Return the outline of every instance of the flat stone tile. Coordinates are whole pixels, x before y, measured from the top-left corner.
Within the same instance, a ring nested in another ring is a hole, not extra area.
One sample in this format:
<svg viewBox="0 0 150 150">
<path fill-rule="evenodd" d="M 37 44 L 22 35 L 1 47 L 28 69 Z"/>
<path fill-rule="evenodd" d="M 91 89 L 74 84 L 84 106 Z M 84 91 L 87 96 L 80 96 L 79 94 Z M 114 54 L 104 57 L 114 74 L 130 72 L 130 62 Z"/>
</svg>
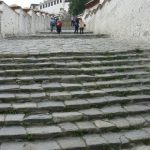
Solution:
<svg viewBox="0 0 150 150">
<path fill-rule="evenodd" d="M 61 129 L 65 132 L 76 131 L 78 130 L 78 128 L 74 123 L 68 122 L 66 123 L 64 123 L 58 124 Z"/>
<path fill-rule="evenodd" d="M 57 109 L 58 107 L 58 109 L 66 107 L 65 106 L 63 102 L 53 101 L 48 101 L 46 102 L 41 102 L 37 103 L 38 108 L 40 108 L 45 109 L 43 108 L 51 109 L 49 108 L 53 109 Z"/>
<path fill-rule="evenodd" d="M 92 147 L 97 146 L 95 147 L 99 146 L 99 147 L 107 144 L 106 140 L 104 138 L 97 134 L 91 134 L 83 136 L 84 141 L 85 140 L 87 147 L 91 148 Z"/>
<path fill-rule="evenodd" d="M 57 141 L 62 148 L 62 149 L 66 150 L 67 149 L 73 149 L 71 148 L 78 149 L 84 149 L 86 146 L 84 142 L 81 138 L 73 137 L 67 137 L 69 138 L 58 139 Z"/>
<path fill-rule="evenodd" d="M 33 115 L 30 115 L 25 117 L 24 120 L 25 121 L 33 123 L 31 122 L 35 123 L 34 122 L 40 123 L 41 121 L 45 121 L 51 123 L 52 121 L 52 116 L 48 114 L 37 114 Z"/>
<path fill-rule="evenodd" d="M 111 119 L 110 122 L 111 123 L 115 125 L 116 125 L 116 127 L 121 129 L 122 128 L 128 128 L 130 125 L 128 121 L 124 118 L 117 118 L 115 119 Z"/>
<path fill-rule="evenodd" d="M 138 105 L 134 104 L 136 105 L 127 105 L 123 107 L 129 112 L 133 112 L 142 111 L 146 111 L 150 110 L 150 107 L 143 105 Z"/>
<path fill-rule="evenodd" d="M 42 150 L 44 147 L 44 150 L 59 150 L 61 149 L 58 144 L 54 141 L 44 141 L 40 142 L 41 141 L 37 142 L 12 142 L 2 143 L 1 148 L 1 150 Z"/>
<path fill-rule="evenodd" d="M 53 93 L 50 93 L 50 99 L 53 100 L 66 100 L 71 99 L 71 93 L 67 92 L 57 92 Z"/>
<path fill-rule="evenodd" d="M 149 134 L 147 133 L 145 132 L 147 131 L 141 130 L 133 130 L 133 131 L 125 133 L 125 137 L 126 137 L 132 141 L 142 140 L 150 138 Z"/>
<path fill-rule="evenodd" d="M 97 120 L 93 122 L 95 123 L 95 124 L 99 129 L 103 130 L 104 129 L 112 129 L 116 127 L 115 125 L 107 121 L 101 120 Z"/>
<path fill-rule="evenodd" d="M 127 119 L 127 120 L 131 126 L 135 126 L 144 125 L 145 121 L 146 122 L 143 118 L 144 117 L 138 116 L 132 116 L 134 117 L 130 116 L 125 118 Z"/>
<path fill-rule="evenodd" d="M 12 105 L 8 103 L 1 103 L 0 106 L 0 111 L 5 110 L 3 111 L 8 110 L 12 108 Z"/>
<path fill-rule="evenodd" d="M 80 112 L 84 115 L 88 117 L 99 117 L 97 116 L 101 117 L 103 114 L 99 109 L 95 108 L 93 108 L 89 109 L 81 110 Z"/>
<path fill-rule="evenodd" d="M 28 102 L 26 103 L 16 103 L 12 104 L 13 108 L 16 109 L 22 109 L 20 110 L 25 109 L 32 109 L 33 107 L 33 109 L 37 108 L 37 104 L 36 103 L 32 103 Z"/>
<path fill-rule="evenodd" d="M 83 122 L 76 122 L 77 127 L 78 125 L 79 130 L 87 130 L 91 131 L 92 130 L 96 130 L 97 129 L 95 125 L 91 122 L 89 121 L 85 121 Z"/>
<path fill-rule="evenodd" d="M 102 97 L 98 97 L 94 98 L 89 98 L 87 99 L 90 104 L 101 104 L 109 102 L 108 101 L 105 97 L 101 98 Z"/>
<path fill-rule="evenodd" d="M 59 112 L 61 113 L 54 113 L 52 114 L 54 122 L 56 123 L 70 121 L 76 121 L 82 119 L 83 115 L 81 113 L 77 112 L 63 112 L 65 113 L 61 112 L 63 113 Z"/>
<path fill-rule="evenodd" d="M 100 135 L 110 144 L 114 144 L 121 145 L 122 144 L 129 143 L 129 141 L 125 136 L 120 133 L 108 133 Z"/>
<path fill-rule="evenodd" d="M 126 110 L 119 105 L 117 105 L 115 106 L 105 107 L 101 109 L 100 109 L 103 113 L 107 115 L 108 114 L 117 114 L 126 112 Z"/>
<path fill-rule="evenodd" d="M 24 128 L 20 126 L 12 126 L 10 127 L 4 127 L 0 129 L 0 137 L 14 137 L 15 139 L 16 136 L 19 137 L 17 136 L 21 137 L 19 136 L 25 136 L 26 135 L 26 131 L 25 128 Z"/>
<path fill-rule="evenodd" d="M 51 135 L 61 133 L 62 132 L 60 128 L 57 126 L 39 126 L 37 127 L 30 127 L 26 128 L 28 134 L 35 135 L 42 135 L 40 136 L 44 135 L 42 136 L 49 134 Z"/>
<path fill-rule="evenodd" d="M 8 115 L 6 115 L 5 119 L 5 123 L 8 124 L 10 123 L 8 122 L 12 123 L 10 122 L 17 122 L 21 123 L 22 122 L 25 115 L 23 114 L 13 114 L 15 115 L 10 114 Z"/>
<path fill-rule="evenodd" d="M 78 99 L 76 100 L 71 100 L 65 101 L 65 106 L 70 107 L 83 107 L 84 105 L 88 105 L 89 104 L 87 100 Z"/>
</svg>

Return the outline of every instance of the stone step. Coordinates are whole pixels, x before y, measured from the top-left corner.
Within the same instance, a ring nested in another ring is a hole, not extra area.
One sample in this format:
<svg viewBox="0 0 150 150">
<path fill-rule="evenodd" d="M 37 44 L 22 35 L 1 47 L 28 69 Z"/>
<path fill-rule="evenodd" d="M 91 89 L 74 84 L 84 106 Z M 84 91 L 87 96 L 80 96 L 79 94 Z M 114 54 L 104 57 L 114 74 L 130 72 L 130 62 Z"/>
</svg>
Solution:
<svg viewBox="0 0 150 150">
<path fill-rule="evenodd" d="M 112 119 L 118 117 L 124 117 L 137 115 L 141 115 L 142 112 L 142 117 L 145 117 L 149 122 L 150 118 L 149 114 L 150 112 L 150 103 L 148 102 L 145 103 L 147 104 L 139 103 L 140 102 L 132 104 L 127 104 L 121 105 L 119 104 L 111 106 L 105 106 L 101 108 L 92 107 L 88 109 L 78 109 L 78 111 L 69 111 L 57 112 L 53 110 L 52 112 L 44 111 L 44 107 L 43 109 L 43 113 L 38 112 L 37 114 L 34 112 L 35 113 L 29 112 L 31 109 L 32 108 L 33 110 L 36 106 L 31 105 L 30 107 L 28 102 L 28 106 L 26 102 L 24 108 L 22 104 L 22 109 L 27 109 L 27 107 L 29 108 L 28 111 L 28 113 L 18 113 L 13 110 L 11 114 L 9 113 L 2 113 L 0 116 L 0 124 L 1 126 L 16 125 L 22 125 L 26 126 L 30 125 L 30 126 L 35 124 L 37 125 L 41 125 L 41 126 L 46 124 L 48 125 L 52 125 L 60 123 L 68 122 L 85 121 L 90 121 L 96 119 Z M 19 109 L 18 105 L 15 105 L 13 106 Z M 15 113 L 17 114 L 12 114 Z"/>
<path fill-rule="evenodd" d="M 37 92 L 41 92 L 48 91 L 46 92 L 59 91 L 64 91 L 64 90 L 68 91 L 83 90 L 92 90 L 96 89 L 99 90 L 103 88 L 109 88 L 122 87 L 126 87 L 134 85 L 135 87 L 136 85 L 138 86 L 142 85 L 150 87 L 150 78 L 145 78 L 143 79 L 139 78 L 137 79 L 129 79 L 119 80 L 105 81 L 87 82 L 69 83 L 68 83 L 50 82 L 38 84 L 27 84 L 25 85 L 21 83 L 15 84 L 7 84 L 3 85 L 3 83 L 0 88 L 0 93 L 6 92 L 13 93 L 26 92 L 24 93 Z"/>
<path fill-rule="evenodd" d="M 107 73 L 112 72 L 124 72 L 136 70 L 142 71 L 140 70 L 145 70 L 149 72 L 150 71 L 149 64 L 146 65 L 138 65 L 126 66 L 128 65 L 120 66 L 114 66 L 108 67 L 110 66 L 100 67 L 96 67 L 84 68 L 86 67 L 78 68 L 52 68 L 34 69 L 22 69 L 4 70 L 5 71 L 1 70 L 0 72 L 0 76 L 2 77 L 5 76 L 9 77 L 13 76 L 28 75 L 60 75 L 79 75 L 84 74 L 91 75 Z"/>
<path fill-rule="evenodd" d="M 31 108 L 33 109 L 33 105 L 29 106 L 28 112 L 24 113 L 18 113 L 14 110 L 13 109 L 12 113 L 7 113 L 10 112 L 0 114 L 0 126 L 11 126 L 9 127 L 16 125 L 27 126 L 40 125 L 38 126 L 47 125 L 55 125 L 59 123 L 71 122 L 74 123 L 77 121 L 85 122 L 90 121 L 97 119 L 108 120 L 112 120 L 109 122 L 117 123 L 119 124 L 120 122 L 126 123 L 124 122 L 128 120 L 134 125 L 140 126 L 136 124 L 139 120 L 141 126 L 150 126 L 150 116 L 149 118 L 150 112 L 150 106 L 147 106 L 143 104 L 136 103 L 134 104 L 128 104 L 124 105 L 114 104 L 114 106 L 105 106 L 101 108 L 96 108 L 92 107 L 88 109 L 79 109 L 75 111 L 64 112 L 57 112 L 54 109 L 51 113 L 49 112 L 44 111 L 46 107 L 41 109 L 42 111 L 43 109 L 43 113 L 39 111 L 38 113 L 32 112 L 30 112 Z M 121 122 L 120 120 L 114 118 L 120 118 Z M 18 105 L 14 105 L 15 108 Z M 26 106 L 23 107 L 27 107 L 27 104 Z"/>
<path fill-rule="evenodd" d="M 21 84 L 19 83 L 26 84 L 31 84 L 36 83 L 34 84 L 41 83 L 53 82 L 70 83 L 92 82 L 101 81 L 106 81 L 110 80 L 110 81 L 118 79 L 122 80 L 123 79 L 137 79 L 143 77 L 147 78 L 149 77 L 149 73 L 148 71 L 144 71 L 134 70 L 136 71 L 131 70 L 133 71 L 114 73 L 107 73 L 91 75 L 81 74 L 83 75 L 41 75 L 23 76 L 17 77 L 13 76 L 9 77 L 0 77 L 0 84 Z"/>
<path fill-rule="evenodd" d="M 72 62 L 50 62 L 50 61 L 38 63 L 18 63 L 20 64 L 12 62 L 10 64 L 10 62 L 8 63 L 0 64 L 0 68 L 1 70 L 18 69 L 23 69 L 21 68 L 26 69 L 35 69 L 43 67 L 47 68 L 48 67 L 53 68 L 57 67 L 55 68 L 63 68 L 61 67 L 70 68 L 74 68 L 91 67 L 96 67 L 111 66 L 115 66 L 119 65 L 120 66 L 124 66 L 125 64 L 128 65 L 132 65 L 137 64 L 135 65 L 141 64 L 143 65 L 148 63 L 148 64 L 150 63 L 150 59 L 144 58 L 146 59 L 140 59 L 124 60 L 108 61 L 96 61 L 80 62 L 76 61 Z"/>
<path fill-rule="evenodd" d="M 72 56 L 60 57 L 56 56 L 58 57 L 52 57 L 50 55 L 47 59 L 47 57 L 39 57 L 41 58 L 35 57 L 18 58 L 14 57 L 15 58 L 0 58 L 0 63 L 16 62 L 17 63 L 35 63 L 51 61 L 56 62 L 61 62 L 76 61 L 80 62 L 91 61 L 105 61 L 103 60 L 107 61 L 120 60 L 125 60 L 129 59 L 130 60 L 139 58 L 139 59 L 143 58 L 144 59 L 149 58 L 150 53 L 138 54 L 121 54 L 109 56 L 110 55 L 106 56 L 97 55 L 91 56 L 86 56 L 86 52 L 85 55 L 81 56 Z"/>
<path fill-rule="evenodd" d="M 136 146 L 138 145 L 131 147 L 133 148 L 127 148 L 122 150 L 150 150 L 150 144 L 148 145 L 144 144 L 146 145 L 143 144 L 139 144 L 141 145 Z"/>
<path fill-rule="evenodd" d="M 21 93 L 9 93 L 11 92 L 0 93 L 0 101 L 5 103 L 10 102 L 14 102 L 12 101 L 19 102 L 25 102 L 30 101 L 37 102 L 41 100 L 41 99 L 59 101 L 70 100 L 70 99 L 94 97 L 105 96 L 126 96 L 138 94 L 150 94 L 150 87 L 148 86 L 131 86 L 129 87 L 108 88 L 104 88 L 99 90 L 82 90 L 70 91 L 52 92 L 39 92 Z"/>
<path fill-rule="evenodd" d="M 101 55 L 99 56 L 103 55 L 101 56 L 105 55 L 103 56 L 119 55 L 117 54 L 121 55 L 128 54 L 126 55 L 132 54 L 136 55 L 141 54 L 149 54 L 149 50 L 144 50 L 137 49 L 133 50 L 122 50 L 118 51 L 120 50 L 106 51 L 108 52 L 104 51 L 87 51 L 81 52 L 83 51 L 78 51 L 70 52 L 72 51 L 62 52 L 64 51 L 60 52 L 45 52 L 41 51 L 43 52 L 26 53 L 22 52 L 24 53 L 19 52 L 21 53 L 10 53 L 2 54 L 1 53 L 0 58 L 8 58 L 6 59 L 11 58 L 9 59 L 18 58 L 23 58 L 34 57 L 38 58 L 43 57 L 57 57 L 55 56 L 59 57 L 74 56 L 84 56 L 82 55 L 89 56 L 94 56 Z"/>
<path fill-rule="evenodd" d="M 44 140 L 31 142 L 7 142 L 3 142 L 1 146 L 1 150 L 5 150 L 9 149 L 14 150 L 22 150 L 27 149 L 38 150 L 42 150 L 44 146 L 44 150 L 70 150 L 86 150 L 87 148 L 90 150 L 97 150 L 101 147 L 101 150 L 112 149 L 119 150 L 126 147 L 131 147 L 131 145 L 136 144 L 148 142 L 150 139 L 150 132 L 146 132 L 150 130 L 149 128 L 140 128 L 142 129 L 129 130 L 118 132 L 113 132 L 115 133 L 110 132 L 101 134 L 86 134 L 75 136 L 67 136 L 63 137 L 55 138 L 55 140 L 51 139 Z M 43 128 L 43 133 L 55 133 L 55 132 L 50 130 L 50 127 L 47 127 L 48 132 L 46 132 Z M 22 134 L 26 132 L 20 128 L 20 134 L 22 137 Z M 32 138 L 31 135 L 27 135 L 27 138 L 30 139 Z M 15 137 L 19 135 L 19 133 L 15 133 Z M 33 133 L 37 130 L 36 129 L 32 131 L 34 132 Z"/>
</svg>

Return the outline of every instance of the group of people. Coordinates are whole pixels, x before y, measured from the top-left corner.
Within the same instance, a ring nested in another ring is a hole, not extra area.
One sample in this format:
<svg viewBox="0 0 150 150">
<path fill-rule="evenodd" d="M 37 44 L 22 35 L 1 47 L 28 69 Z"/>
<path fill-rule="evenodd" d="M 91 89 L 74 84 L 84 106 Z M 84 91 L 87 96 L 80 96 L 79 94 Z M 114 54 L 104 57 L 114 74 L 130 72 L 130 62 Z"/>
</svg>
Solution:
<svg viewBox="0 0 150 150">
<path fill-rule="evenodd" d="M 61 32 L 62 23 L 60 19 L 59 18 L 51 17 L 50 24 L 50 29 L 52 33 L 55 29 L 56 28 L 57 33 L 60 34 Z"/>
<path fill-rule="evenodd" d="M 74 33 L 78 33 L 80 29 L 80 34 L 83 34 L 84 33 L 84 29 L 86 25 L 85 24 L 82 19 L 83 18 L 78 18 L 76 17 L 72 19 L 71 22 L 71 26 L 74 27 Z M 51 17 L 50 22 L 50 29 L 52 33 L 56 28 L 57 33 L 60 34 L 62 30 L 62 22 L 59 18 Z"/>
<path fill-rule="evenodd" d="M 75 17 L 77 18 L 73 18 L 71 22 L 71 26 L 75 27 L 74 28 L 74 33 L 77 33 L 77 35 L 79 30 L 80 30 L 80 34 L 83 34 L 84 33 L 84 29 L 86 26 L 82 19 L 83 18 L 79 18 Z"/>
</svg>

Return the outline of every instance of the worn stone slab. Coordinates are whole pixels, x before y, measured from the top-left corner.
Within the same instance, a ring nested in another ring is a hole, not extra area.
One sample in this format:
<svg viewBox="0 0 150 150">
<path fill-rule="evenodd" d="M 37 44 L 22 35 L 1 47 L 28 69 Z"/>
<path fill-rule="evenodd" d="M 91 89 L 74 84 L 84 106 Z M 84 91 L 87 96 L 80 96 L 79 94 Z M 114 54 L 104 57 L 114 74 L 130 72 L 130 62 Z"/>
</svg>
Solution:
<svg viewBox="0 0 150 150">
<path fill-rule="evenodd" d="M 34 123 L 39 123 L 39 124 L 43 122 L 52 123 L 52 116 L 48 114 L 37 114 L 33 115 L 25 116 L 26 117 L 22 120 L 25 122 L 27 122 L 31 124 Z"/>
<path fill-rule="evenodd" d="M 26 128 L 27 132 L 27 134 L 30 134 L 36 136 L 34 135 L 38 136 L 42 136 L 40 137 L 47 135 L 52 135 L 50 136 L 58 134 L 62 132 L 60 128 L 57 126 L 39 126 L 37 127 L 30 127 Z"/>
<path fill-rule="evenodd" d="M 16 103 L 12 104 L 12 106 L 13 108 L 18 110 L 18 109 L 22 110 L 23 109 L 33 109 L 37 108 L 37 104 L 36 103 L 28 102 L 26 103 Z"/>
<path fill-rule="evenodd" d="M 75 123 L 67 122 L 68 123 L 64 123 L 58 124 L 59 126 L 62 130 L 62 131 L 67 132 L 77 131 L 78 129 L 78 128 Z"/>
<path fill-rule="evenodd" d="M 47 109 L 51 110 L 52 109 L 56 110 L 57 109 L 61 109 L 65 107 L 64 103 L 63 102 L 55 101 L 46 101 L 42 102 L 38 102 L 37 105 L 39 109 Z"/>
<path fill-rule="evenodd" d="M 79 130 L 85 130 L 89 131 L 93 130 L 93 131 L 97 130 L 97 128 L 92 122 L 88 121 L 83 121 L 81 122 L 76 122 L 77 127 L 78 125 Z"/>
<path fill-rule="evenodd" d="M 130 141 L 135 141 L 144 140 L 150 138 L 149 134 L 145 131 L 143 130 L 132 130 L 132 131 L 124 134 L 126 138 L 127 137 Z"/>
<path fill-rule="evenodd" d="M 25 128 L 24 128 L 20 126 L 12 126 L 10 127 L 4 127 L 0 129 L 0 138 L 9 138 L 22 137 L 23 135 L 23 138 L 26 134 L 26 132 Z"/>
<path fill-rule="evenodd" d="M 16 114 L 12 115 L 14 114 L 8 114 L 10 115 L 6 115 L 5 119 L 5 123 L 8 124 L 17 123 L 21 123 L 22 122 L 25 115 L 23 114 Z"/>
<path fill-rule="evenodd" d="M 53 93 L 48 94 L 50 95 L 50 99 L 53 100 L 66 100 L 71 99 L 71 93 L 67 92 L 57 92 Z"/>
<path fill-rule="evenodd" d="M 103 114 L 100 110 L 95 108 L 90 108 L 92 109 L 87 109 L 79 111 L 86 117 L 90 117 L 93 118 L 97 117 L 101 117 Z"/>
<path fill-rule="evenodd" d="M 80 99 L 76 99 L 78 100 L 69 100 L 64 102 L 66 107 L 73 107 L 71 108 L 80 107 L 84 107 L 84 106 L 89 104 L 90 103 L 86 100 Z"/>
<path fill-rule="evenodd" d="M 79 150 L 84 149 L 86 146 L 84 142 L 81 138 L 75 137 L 67 137 L 69 138 L 58 139 L 57 141 L 62 148 L 64 150 L 70 149 Z"/>
<path fill-rule="evenodd" d="M 119 105 L 114 106 L 106 107 L 105 107 L 101 109 L 100 109 L 105 115 L 110 114 L 118 114 L 126 112 L 126 110 Z"/>
<path fill-rule="evenodd" d="M 54 141 L 44 141 L 40 142 L 40 141 L 38 142 L 9 142 L 5 143 L 7 142 L 1 144 L 0 150 L 42 150 L 44 147 L 44 150 L 59 150 L 61 149 L 59 145 Z"/>
<path fill-rule="evenodd" d="M 144 125 L 145 122 L 146 124 L 146 122 L 143 117 L 139 116 L 135 116 L 131 117 L 133 116 L 129 116 L 125 118 L 127 119 L 126 120 L 129 122 L 130 126 L 135 126 Z"/>
<path fill-rule="evenodd" d="M 128 128 L 130 125 L 128 121 L 124 118 L 115 118 L 117 119 L 113 119 L 109 120 L 110 122 L 111 123 L 115 125 L 116 125 L 116 127 L 120 129 L 124 128 Z"/>
<path fill-rule="evenodd" d="M 65 113 L 61 112 L 63 113 L 53 113 L 52 115 L 53 117 L 53 121 L 56 123 L 62 122 L 73 121 L 77 121 L 81 119 L 82 119 L 83 115 L 79 112 L 63 112 Z"/>
<path fill-rule="evenodd" d="M 101 130 L 105 129 L 109 130 L 115 128 L 116 128 L 116 126 L 108 121 L 102 120 L 97 120 L 93 122 L 95 123 L 94 124 Z"/>
</svg>

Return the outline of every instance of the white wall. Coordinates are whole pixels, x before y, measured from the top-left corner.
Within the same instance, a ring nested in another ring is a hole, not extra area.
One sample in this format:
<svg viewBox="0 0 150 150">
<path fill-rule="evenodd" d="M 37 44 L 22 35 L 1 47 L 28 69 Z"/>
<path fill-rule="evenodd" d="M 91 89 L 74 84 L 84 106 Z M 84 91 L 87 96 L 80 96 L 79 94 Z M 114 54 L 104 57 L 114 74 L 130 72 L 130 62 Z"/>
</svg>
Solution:
<svg viewBox="0 0 150 150">
<path fill-rule="evenodd" d="M 122 38 L 136 40 L 146 40 L 146 41 L 150 40 L 150 0 L 104 0 L 107 1 L 101 10 L 100 8 L 95 15 L 95 19 L 93 19 L 93 15 L 89 17 L 85 20 L 87 25 L 87 30 L 91 30 L 95 32 L 93 33 L 100 34 L 108 34 L 114 37 L 118 38 Z M 92 29 L 90 28 L 91 24 L 92 22 L 93 24 Z"/>
<path fill-rule="evenodd" d="M 69 2 L 64 2 L 64 0 L 62 0 L 62 3 L 60 3 L 60 0 L 59 1 L 58 5 L 56 2 L 56 5 L 52 4 L 54 5 L 49 7 L 48 4 L 49 3 L 53 2 L 55 0 L 50 0 L 46 2 L 40 4 L 42 7 L 45 3 L 45 6 L 47 2 L 47 7 L 46 8 L 42 8 L 41 11 L 43 11 L 47 12 L 51 14 L 59 14 L 60 12 L 60 8 L 62 8 L 66 11 L 68 12 L 69 8 Z"/>
<path fill-rule="evenodd" d="M 44 31 L 48 29 L 48 25 L 47 23 L 49 19 L 50 21 L 50 15 L 47 15 L 47 17 L 45 17 L 45 14 L 40 12 L 37 13 L 32 10 L 27 11 L 27 12 L 25 11 L 21 8 L 17 8 L 14 10 L 7 5 L 3 2 L 0 2 L 0 36 L 4 37 L 7 35 L 20 35 L 35 34 L 35 33 L 40 31 Z"/>
</svg>

